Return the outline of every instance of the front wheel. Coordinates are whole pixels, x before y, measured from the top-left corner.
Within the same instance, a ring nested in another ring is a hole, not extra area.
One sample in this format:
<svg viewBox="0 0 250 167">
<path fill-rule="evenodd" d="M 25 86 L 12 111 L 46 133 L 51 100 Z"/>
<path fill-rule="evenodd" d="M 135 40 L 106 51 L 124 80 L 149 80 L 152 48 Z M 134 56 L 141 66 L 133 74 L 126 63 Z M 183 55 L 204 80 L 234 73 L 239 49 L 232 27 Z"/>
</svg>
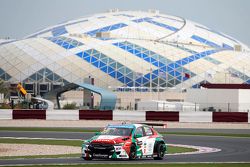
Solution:
<svg viewBox="0 0 250 167">
<path fill-rule="evenodd" d="M 154 157 L 154 160 L 163 160 L 165 153 L 164 144 L 160 143 L 157 145 L 157 157 Z"/>
<path fill-rule="evenodd" d="M 136 158 L 136 147 L 133 143 L 130 148 L 129 159 L 130 160 L 135 160 Z"/>
</svg>

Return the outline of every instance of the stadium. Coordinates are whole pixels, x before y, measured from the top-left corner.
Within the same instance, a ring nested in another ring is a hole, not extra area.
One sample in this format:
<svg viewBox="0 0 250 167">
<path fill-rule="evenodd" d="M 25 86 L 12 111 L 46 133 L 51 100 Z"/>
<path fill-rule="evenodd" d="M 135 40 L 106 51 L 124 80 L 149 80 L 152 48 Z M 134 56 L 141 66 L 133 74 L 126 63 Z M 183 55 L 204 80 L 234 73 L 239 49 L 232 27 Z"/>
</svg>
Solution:
<svg viewBox="0 0 250 167">
<path fill-rule="evenodd" d="M 113 95 L 108 93 L 113 91 L 115 104 L 107 100 L 105 105 L 118 108 L 136 108 L 136 102 L 145 100 L 174 101 L 184 101 L 186 89 L 195 88 L 199 89 L 201 84 L 207 83 L 236 84 L 250 84 L 250 59 L 249 49 L 246 45 L 230 36 L 189 20 L 180 17 L 163 14 L 156 10 L 142 11 L 121 11 L 114 9 L 104 13 L 96 14 L 69 21 L 46 28 L 19 40 L 0 40 L 0 78 L 12 84 L 21 83 L 26 90 L 33 96 L 40 96 L 45 99 L 56 101 L 59 108 L 59 100 L 62 93 L 74 89 L 73 93 L 68 93 L 71 99 L 77 98 L 79 105 L 96 106 L 100 105 L 100 96 L 105 100 L 105 93 L 108 99 Z M 83 100 L 78 98 L 84 96 Z"/>
</svg>

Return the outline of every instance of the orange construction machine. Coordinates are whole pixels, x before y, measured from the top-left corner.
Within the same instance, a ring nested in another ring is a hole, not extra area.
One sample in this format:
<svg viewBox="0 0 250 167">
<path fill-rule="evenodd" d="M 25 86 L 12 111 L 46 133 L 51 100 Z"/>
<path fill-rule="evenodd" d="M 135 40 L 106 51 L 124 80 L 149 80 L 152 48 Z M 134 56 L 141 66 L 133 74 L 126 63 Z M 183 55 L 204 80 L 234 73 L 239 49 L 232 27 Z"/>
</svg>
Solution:
<svg viewBox="0 0 250 167">
<path fill-rule="evenodd" d="M 27 92 L 23 87 L 21 84 L 22 83 L 18 83 L 17 88 L 22 95 L 24 96 L 28 93 Z"/>
</svg>

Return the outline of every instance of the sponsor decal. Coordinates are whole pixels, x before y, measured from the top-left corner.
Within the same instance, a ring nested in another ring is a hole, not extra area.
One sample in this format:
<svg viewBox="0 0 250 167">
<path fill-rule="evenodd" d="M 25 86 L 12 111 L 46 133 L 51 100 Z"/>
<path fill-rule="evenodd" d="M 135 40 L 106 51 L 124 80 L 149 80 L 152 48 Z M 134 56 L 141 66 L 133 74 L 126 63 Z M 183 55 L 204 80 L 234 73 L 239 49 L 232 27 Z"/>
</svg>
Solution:
<svg viewBox="0 0 250 167">
<path fill-rule="evenodd" d="M 96 139 L 98 140 L 94 140 L 94 142 L 102 142 L 107 143 L 112 142 L 112 140 L 106 139 Z"/>
<path fill-rule="evenodd" d="M 148 152 L 153 152 L 153 145 L 154 144 L 150 143 L 148 145 Z"/>
<path fill-rule="evenodd" d="M 96 149 L 105 150 L 107 148 L 103 147 L 93 147 Z"/>
<path fill-rule="evenodd" d="M 94 157 L 105 158 L 109 157 L 107 156 L 109 155 L 97 154 L 93 154 Z"/>
<path fill-rule="evenodd" d="M 107 135 L 101 135 L 95 140 L 106 139 L 113 139 L 120 138 L 123 136 L 119 136 Z"/>
<path fill-rule="evenodd" d="M 146 158 L 151 158 L 153 156 L 151 155 L 147 155 Z"/>
<path fill-rule="evenodd" d="M 146 143 L 144 143 L 144 148 L 143 151 L 145 155 L 146 152 Z"/>
<path fill-rule="evenodd" d="M 117 142 L 114 140 L 121 138 L 121 136 L 117 136 L 107 135 L 99 135 L 101 136 L 97 136 L 99 137 L 91 142 L 96 143 L 103 143 L 114 144 Z"/>
</svg>

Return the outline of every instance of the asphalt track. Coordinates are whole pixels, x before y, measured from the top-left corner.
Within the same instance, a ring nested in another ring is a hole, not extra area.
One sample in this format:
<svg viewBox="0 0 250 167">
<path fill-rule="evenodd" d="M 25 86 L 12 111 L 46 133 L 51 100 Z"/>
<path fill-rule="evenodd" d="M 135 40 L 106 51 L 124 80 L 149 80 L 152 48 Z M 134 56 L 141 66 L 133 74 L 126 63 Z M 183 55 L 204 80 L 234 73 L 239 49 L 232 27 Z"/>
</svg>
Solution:
<svg viewBox="0 0 250 167">
<path fill-rule="evenodd" d="M 155 163 L 190 162 L 250 162 L 250 138 L 230 137 L 218 137 L 198 136 L 176 135 L 166 135 L 164 137 L 167 143 L 176 144 L 192 145 L 197 146 L 211 147 L 221 149 L 220 152 L 200 154 L 188 155 L 167 155 L 163 161 L 157 161 L 149 159 L 144 159 L 133 161 L 121 161 L 101 160 L 85 161 L 79 158 L 45 159 L 30 159 L 8 160 L 0 160 L 0 165 L 36 164 L 77 164 L 96 163 L 94 164 L 103 163 L 118 163 L 116 164 L 125 163 Z M 74 132 L 20 132 L 0 131 L 0 137 L 18 137 L 41 138 L 46 138 L 69 139 L 87 139 L 94 135 L 94 133 Z M 248 131 L 245 132 L 248 133 Z"/>
</svg>

